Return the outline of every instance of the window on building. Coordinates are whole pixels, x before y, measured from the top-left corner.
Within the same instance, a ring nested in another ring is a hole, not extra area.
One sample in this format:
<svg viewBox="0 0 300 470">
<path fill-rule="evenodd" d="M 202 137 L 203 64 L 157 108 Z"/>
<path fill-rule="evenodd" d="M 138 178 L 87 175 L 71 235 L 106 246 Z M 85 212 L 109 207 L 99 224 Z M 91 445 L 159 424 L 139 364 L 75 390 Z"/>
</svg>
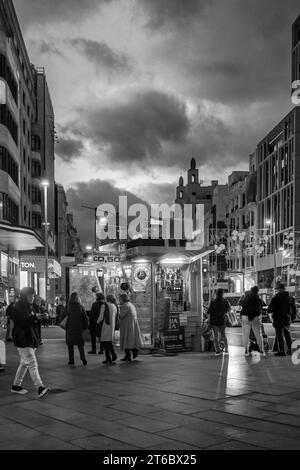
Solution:
<svg viewBox="0 0 300 470">
<path fill-rule="evenodd" d="M 27 178 L 23 177 L 23 189 L 26 194 L 26 179 Z"/>
<path fill-rule="evenodd" d="M 32 165 L 31 163 L 32 173 L 32 177 L 37 177 L 38 179 L 41 175 L 41 166 L 39 161 L 34 159 L 32 159 Z"/>
<path fill-rule="evenodd" d="M 19 169 L 18 165 L 5 147 L 1 146 L 0 147 L 0 170 L 1 170 L 7 173 L 12 179 L 17 186 L 19 186 Z"/>
<path fill-rule="evenodd" d="M 18 225 L 19 221 L 19 210 L 18 205 L 14 203 L 6 193 L 2 192 L 0 192 L 0 201 L 1 213 L 2 219 L 7 221 L 13 224 L 14 225 Z"/>
<path fill-rule="evenodd" d="M 34 151 L 39 152 L 41 149 L 41 141 L 39 136 L 37 135 L 32 134 L 31 139 L 31 145 L 32 151 Z"/>
<path fill-rule="evenodd" d="M 5 56 L 1 54 L 0 55 L 0 77 L 4 79 L 8 85 L 14 100 L 17 105 L 18 105 L 18 88 L 17 81 L 16 81 Z"/>
<path fill-rule="evenodd" d="M 15 121 L 7 106 L 5 105 L 0 105 L 0 124 L 4 125 L 9 131 L 13 139 L 17 146 L 18 146 L 18 126 Z"/>
<path fill-rule="evenodd" d="M 36 186 L 32 186 L 32 203 L 35 204 L 40 204 L 41 202 L 41 189 Z"/>
<path fill-rule="evenodd" d="M 37 213 L 33 212 L 32 215 L 32 228 L 35 229 L 41 229 L 41 215 Z"/>
<path fill-rule="evenodd" d="M 27 210 L 26 206 L 24 206 L 23 210 L 24 216 L 24 220 L 26 224 L 27 221 Z"/>
</svg>

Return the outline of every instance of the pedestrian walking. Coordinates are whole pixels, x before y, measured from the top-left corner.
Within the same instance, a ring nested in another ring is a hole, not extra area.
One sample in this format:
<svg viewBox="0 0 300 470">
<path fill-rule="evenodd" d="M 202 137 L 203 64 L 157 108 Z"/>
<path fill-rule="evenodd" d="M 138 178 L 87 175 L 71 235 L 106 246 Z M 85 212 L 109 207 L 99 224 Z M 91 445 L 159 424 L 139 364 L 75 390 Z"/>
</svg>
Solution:
<svg viewBox="0 0 300 470">
<path fill-rule="evenodd" d="M 64 297 L 60 297 L 59 300 L 59 302 L 56 307 L 56 324 L 58 325 L 61 323 L 64 313 L 66 305 L 66 302 Z"/>
<path fill-rule="evenodd" d="M 249 340 L 251 328 L 255 337 L 259 348 L 259 352 L 263 355 L 265 355 L 262 332 L 262 313 L 263 303 L 259 295 L 259 290 L 257 286 L 253 286 L 250 292 L 241 302 L 242 309 L 241 313 L 242 323 L 243 340 L 245 351 L 245 356 L 249 356 Z"/>
<path fill-rule="evenodd" d="M 108 294 L 106 303 L 102 304 L 99 317 L 97 322 L 98 324 L 102 322 L 102 328 L 100 341 L 102 343 L 106 359 L 102 362 L 105 364 L 113 364 L 117 360 L 117 356 L 114 349 L 113 343 L 115 336 L 116 321 L 118 314 L 118 308 L 115 296 L 111 294 Z"/>
<path fill-rule="evenodd" d="M 131 353 L 134 360 L 138 356 L 139 350 L 143 343 L 138 322 L 136 309 L 134 305 L 130 302 L 127 294 L 120 294 L 120 311 L 119 315 L 120 321 L 120 349 L 124 351 L 125 355 L 122 361 L 131 361 Z"/>
<path fill-rule="evenodd" d="M 87 354 L 96 354 L 97 336 L 100 342 L 100 347 L 99 354 L 103 354 L 103 348 L 101 344 L 101 336 L 102 326 L 103 322 L 97 323 L 100 315 L 100 311 L 102 306 L 105 302 L 105 297 L 103 293 L 96 293 L 96 301 L 92 305 L 91 310 L 89 316 L 89 329 L 91 337 L 91 343 L 92 349 Z"/>
<path fill-rule="evenodd" d="M 14 309 L 15 306 L 18 299 L 19 298 L 15 298 L 10 304 L 7 308 L 6 311 L 7 322 L 6 339 L 7 342 L 11 342 L 12 340 L 13 322 L 12 316 Z"/>
<path fill-rule="evenodd" d="M 49 326 L 51 327 L 55 326 L 56 316 L 56 312 L 53 305 L 51 304 L 50 303 L 48 307 L 49 321 Z"/>
<path fill-rule="evenodd" d="M 26 287 L 21 290 L 20 299 L 16 304 L 12 314 L 14 323 L 13 338 L 14 344 L 18 351 L 20 358 L 20 364 L 15 377 L 13 384 L 11 388 L 11 392 L 23 395 L 28 391 L 22 388 L 22 383 L 28 369 L 34 385 L 37 387 L 39 397 L 42 398 L 50 390 L 44 385 L 39 373 L 37 360 L 35 352 L 39 345 L 38 318 L 40 314 L 35 314 L 33 311 L 32 306 L 34 299 L 34 289 L 30 287 Z"/>
<path fill-rule="evenodd" d="M 221 355 L 220 344 L 220 338 L 224 344 L 224 352 L 227 356 L 228 352 L 228 341 L 226 335 L 226 330 L 227 314 L 230 312 L 231 308 L 228 300 L 223 297 L 224 293 L 223 289 L 218 289 L 216 295 L 216 299 L 212 300 L 210 304 L 207 312 L 209 317 L 208 320 L 211 327 L 213 331 L 215 353 L 217 356 Z"/>
<path fill-rule="evenodd" d="M 80 303 L 79 297 L 77 293 L 72 293 L 64 313 L 63 318 L 67 317 L 66 322 L 66 343 L 68 347 L 69 355 L 69 365 L 74 365 L 74 346 L 78 347 L 80 358 L 84 366 L 88 365 L 87 364 L 84 348 L 84 332 L 88 327 L 88 319 L 84 309 Z"/>
<path fill-rule="evenodd" d="M 292 353 L 292 341 L 289 329 L 292 321 L 294 321 L 296 317 L 296 308 L 295 301 L 289 294 L 285 289 L 285 284 L 278 284 L 278 292 L 272 299 L 268 308 L 268 312 L 272 314 L 273 321 L 273 325 L 275 329 L 276 334 L 276 338 L 278 346 L 278 352 L 275 353 L 275 356 L 286 356 L 285 346 L 284 339 L 285 338 L 287 346 L 287 352 L 290 356 Z"/>
</svg>

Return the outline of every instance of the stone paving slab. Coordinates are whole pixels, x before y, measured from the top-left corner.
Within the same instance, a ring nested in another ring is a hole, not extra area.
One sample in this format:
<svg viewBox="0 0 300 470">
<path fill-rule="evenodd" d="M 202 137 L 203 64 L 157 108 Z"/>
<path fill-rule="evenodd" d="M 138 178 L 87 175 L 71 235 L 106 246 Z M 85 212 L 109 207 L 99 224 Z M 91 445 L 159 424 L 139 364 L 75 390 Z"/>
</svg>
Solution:
<svg viewBox="0 0 300 470">
<path fill-rule="evenodd" d="M 171 357 L 140 356 L 139 361 L 107 367 L 102 364 L 103 356 L 88 356 L 88 366 L 83 368 L 78 359 L 75 367 L 67 366 L 67 352 L 62 330 L 53 328 L 43 332 L 45 337 L 44 344 L 38 351 L 41 377 L 55 392 L 39 400 L 28 376 L 23 384 L 30 392 L 25 396 L 18 396 L 10 393 L 10 388 L 18 363 L 18 356 L 13 345 L 8 344 L 6 372 L 0 376 L 0 449 L 45 449 L 69 450 L 92 449 L 126 450 L 143 449 L 153 450 L 204 449 L 213 450 L 300 449 L 300 379 L 299 368 L 293 365 L 290 358 L 275 358 L 270 354 L 260 361 L 256 357 L 244 358 L 242 348 L 231 347 L 229 357 L 217 357 L 208 353 L 186 353 Z"/>
</svg>

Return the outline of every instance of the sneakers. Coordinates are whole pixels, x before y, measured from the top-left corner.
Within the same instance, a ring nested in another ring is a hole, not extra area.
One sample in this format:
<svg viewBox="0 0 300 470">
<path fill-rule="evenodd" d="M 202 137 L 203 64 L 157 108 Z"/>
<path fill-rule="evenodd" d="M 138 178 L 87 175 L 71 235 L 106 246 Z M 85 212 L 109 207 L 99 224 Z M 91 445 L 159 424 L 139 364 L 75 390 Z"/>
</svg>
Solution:
<svg viewBox="0 0 300 470">
<path fill-rule="evenodd" d="M 39 398 L 43 398 L 49 391 L 49 389 L 47 387 L 41 386 L 38 389 L 38 394 Z"/>
<path fill-rule="evenodd" d="M 112 358 L 112 362 L 116 361 L 117 359 L 117 355 L 115 354 Z"/>
<path fill-rule="evenodd" d="M 87 362 L 84 358 L 84 360 L 82 360 L 83 365 L 86 366 L 87 366 Z"/>
<path fill-rule="evenodd" d="M 221 356 L 221 352 L 215 352 L 215 356 Z"/>
<path fill-rule="evenodd" d="M 20 386 L 16 386 L 14 384 L 11 388 L 11 392 L 14 393 L 21 395 L 24 395 L 28 393 L 28 391 L 24 389 Z"/>
<path fill-rule="evenodd" d="M 245 350 L 245 357 L 249 357 L 250 354 L 248 350 Z"/>
</svg>

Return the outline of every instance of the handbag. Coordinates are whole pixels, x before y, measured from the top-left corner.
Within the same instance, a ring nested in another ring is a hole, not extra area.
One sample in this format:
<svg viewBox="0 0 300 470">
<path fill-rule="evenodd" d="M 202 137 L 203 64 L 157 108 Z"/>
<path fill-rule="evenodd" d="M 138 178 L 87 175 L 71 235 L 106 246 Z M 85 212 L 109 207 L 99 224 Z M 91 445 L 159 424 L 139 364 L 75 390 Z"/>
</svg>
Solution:
<svg viewBox="0 0 300 470">
<path fill-rule="evenodd" d="M 67 326 L 68 316 L 67 316 L 60 322 L 59 326 L 63 329 L 66 330 Z"/>
</svg>

